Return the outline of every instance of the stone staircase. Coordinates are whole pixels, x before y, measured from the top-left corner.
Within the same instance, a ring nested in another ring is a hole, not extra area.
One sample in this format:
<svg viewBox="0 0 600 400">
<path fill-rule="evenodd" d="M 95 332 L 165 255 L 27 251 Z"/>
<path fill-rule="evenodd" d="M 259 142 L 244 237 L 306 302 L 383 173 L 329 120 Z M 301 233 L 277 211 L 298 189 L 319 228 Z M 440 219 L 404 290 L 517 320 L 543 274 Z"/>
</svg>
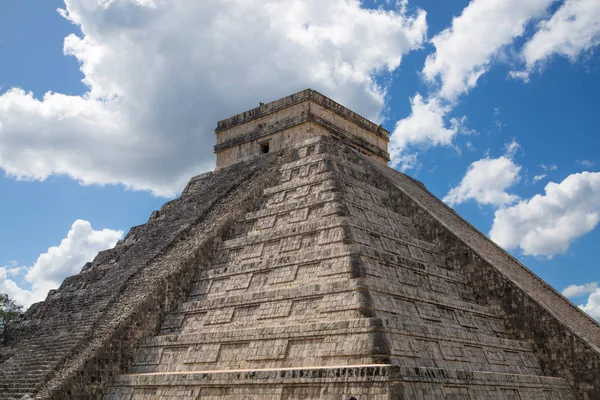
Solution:
<svg viewBox="0 0 600 400">
<path fill-rule="evenodd" d="M 64 326 L 56 325 L 54 331 L 52 326 L 46 327 L 49 331 L 40 333 L 26 342 L 20 344 L 26 351 L 21 352 L 7 361 L 3 366 L 6 372 L 1 373 L 2 383 L 0 387 L 0 399 L 20 399 L 23 395 L 32 393 L 41 380 L 47 376 L 49 371 L 54 370 L 64 358 L 65 353 L 69 353 L 77 342 L 86 335 L 87 331 L 84 327 L 76 326 L 69 332 L 64 332 L 62 336 L 56 336 L 55 331 L 64 330 Z"/>
</svg>

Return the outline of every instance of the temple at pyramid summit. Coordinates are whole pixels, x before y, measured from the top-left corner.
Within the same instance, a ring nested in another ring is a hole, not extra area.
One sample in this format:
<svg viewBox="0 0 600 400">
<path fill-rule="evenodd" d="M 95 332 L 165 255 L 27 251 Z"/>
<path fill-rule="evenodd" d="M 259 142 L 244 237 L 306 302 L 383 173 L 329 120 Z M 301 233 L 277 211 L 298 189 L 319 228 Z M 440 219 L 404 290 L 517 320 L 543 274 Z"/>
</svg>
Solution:
<svg viewBox="0 0 600 400">
<path fill-rule="evenodd" d="M 0 399 L 211 400 L 408 400 L 513 399 L 600 400 L 600 325 L 431 194 L 423 184 L 387 166 L 389 132 L 312 89 L 303 91 L 218 122 L 216 132 L 217 169 L 193 178 L 179 197 L 152 214 L 147 223 L 133 228 L 114 248 L 103 252 L 7 328 L 0 353 Z"/>
</svg>

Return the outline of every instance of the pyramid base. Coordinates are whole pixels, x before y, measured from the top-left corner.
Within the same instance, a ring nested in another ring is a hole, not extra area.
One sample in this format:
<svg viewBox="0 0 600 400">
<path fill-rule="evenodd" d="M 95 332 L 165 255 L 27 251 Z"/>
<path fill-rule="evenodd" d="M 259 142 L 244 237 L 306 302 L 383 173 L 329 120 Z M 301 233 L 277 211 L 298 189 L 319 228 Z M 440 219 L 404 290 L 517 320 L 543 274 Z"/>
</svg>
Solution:
<svg viewBox="0 0 600 400">
<path fill-rule="evenodd" d="M 345 399 L 394 400 L 417 399 L 439 400 L 456 399 L 561 399 L 574 399 L 571 388 L 563 378 L 426 368 L 418 368 L 387 365 L 366 365 L 363 366 L 266 370 L 208 371 L 169 373 L 130 374 L 117 377 L 105 391 L 104 400 L 127 400 L 182 399 L 186 400 L 207 399 L 285 400 L 308 399 L 336 400 Z"/>
</svg>

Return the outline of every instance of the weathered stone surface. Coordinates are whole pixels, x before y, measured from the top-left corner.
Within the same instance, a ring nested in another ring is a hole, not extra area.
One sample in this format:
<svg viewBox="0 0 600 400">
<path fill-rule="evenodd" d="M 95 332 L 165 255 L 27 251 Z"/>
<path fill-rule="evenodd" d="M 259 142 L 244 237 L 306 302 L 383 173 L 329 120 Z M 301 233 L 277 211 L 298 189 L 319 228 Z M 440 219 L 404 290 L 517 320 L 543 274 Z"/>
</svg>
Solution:
<svg viewBox="0 0 600 400">
<path fill-rule="evenodd" d="M 600 326 L 441 203 L 419 183 L 349 146 L 344 138 L 319 136 L 194 179 L 179 200 L 169 203 L 144 226 L 135 228 L 117 248 L 103 253 L 79 275 L 70 278 L 43 303 L 33 308 L 22 322 L 13 326 L 8 340 L 15 354 L 0 366 L 1 398 L 17 398 L 26 392 L 39 398 L 171 399 L 600 399 Z"/>
</svg>

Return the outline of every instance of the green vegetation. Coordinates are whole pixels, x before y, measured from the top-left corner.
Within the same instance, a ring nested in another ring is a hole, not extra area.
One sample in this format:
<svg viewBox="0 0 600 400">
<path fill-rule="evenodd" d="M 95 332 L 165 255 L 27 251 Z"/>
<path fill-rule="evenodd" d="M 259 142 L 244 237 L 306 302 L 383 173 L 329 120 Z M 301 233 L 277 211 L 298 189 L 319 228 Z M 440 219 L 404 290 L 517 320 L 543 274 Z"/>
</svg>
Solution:
<svg viewBox="0 0 600 400">
<path fill-rule="evenodd" d="M 7 323 L 14 319 L 16 319 L 21 313 L 23 311 L 21 306 L 16 303 L 6 294 L 0 293 L 0 330 L 3 330 Z"/>
</svg>

